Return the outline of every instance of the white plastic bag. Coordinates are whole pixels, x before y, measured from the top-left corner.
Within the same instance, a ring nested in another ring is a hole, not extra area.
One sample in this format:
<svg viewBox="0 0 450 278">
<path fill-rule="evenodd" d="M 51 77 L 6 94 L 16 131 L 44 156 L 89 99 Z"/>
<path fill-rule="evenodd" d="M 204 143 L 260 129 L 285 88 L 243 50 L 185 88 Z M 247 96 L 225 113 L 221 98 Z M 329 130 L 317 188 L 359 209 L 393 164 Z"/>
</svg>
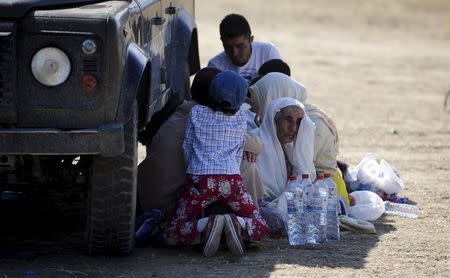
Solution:
<svg viewBox="0 0 450 278">
<path fill-rule="evenodd" d="M 277 204 L 277 208 L 282 216 L 283 216 L 283 221 L 286 221 L 287 219 L 287 201 L 286 196 L 284 191 L 277 199 L 278 200 Z"/>
<path fill-rule="evenodd" d="M 357 167 L 357 179 L 360 183 L 373 185 L 376 187 L 381 184 L 381 181 L 380 177 L 382 176 L 380 164 L 376 161 L 375 157 L 370 153 L 368 153 L 361 161 Z"/>
<path fill-rule="evenodd" d="M 351 217 L 368 221 L 374 221 L 380 217 L 384 213 L 385 209 L 385 205 L 383 200 L 375 193 L 371 191 L 355 191 L 349 194 L 349 195 L 353 197 L 356 205 L 350 207 L 349 214 Z"/>
<path fill-rule="evenodd" d="M 380 160 L 380 163 L 377 162 L 373 154 L 369 153 L 368 152 L 355 169 L 351 170 L 351 176 L 347 179 L 351 180 L 355 180 L 355 176 L 358 183 L 372 185 L 373 187 L 373 191 L 380 190 L 388 194 L 398 193 L 404 188 L 404 184 L 398 174 L 396 169 L 383 159 Z"/>
<path fill-rule="evenodd" d="M 398 193 L 400 191 L 404 188 L 404 184 L 402 180 L 398 175 L 391 165 L 386 161 L 382 159 L 381 158 L 380 164 L 380 168 L 382 176 L 381 179 L 380 183 L 378 186 L 379 188 L 388 194 Z"/>
<path fill-rule="evenodd" d="M 281 236 L 286 235 L 287 227 L 287 204 L 286 199 L 283 192 L 279 197 L 269 202 L 263 199 L 263 203 L 260 207 L 260 211 L 266 222 L 270 228 L 272 235 L 277 235 Z"/>
</svg>

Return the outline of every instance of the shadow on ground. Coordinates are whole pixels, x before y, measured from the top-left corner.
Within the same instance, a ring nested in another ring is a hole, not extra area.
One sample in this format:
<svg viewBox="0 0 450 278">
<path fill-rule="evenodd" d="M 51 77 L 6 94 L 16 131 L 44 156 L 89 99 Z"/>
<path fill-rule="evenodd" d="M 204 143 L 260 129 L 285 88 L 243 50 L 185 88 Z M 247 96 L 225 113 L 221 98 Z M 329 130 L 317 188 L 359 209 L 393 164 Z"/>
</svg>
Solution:
<svg viewBox="0 0 450 278">
<path fill-rule="evenodd" d="M 30 208 L 26 210 L 14 211 L 11 207 L 9 211 L 3 210 L 0 214 L 2 225 L 0 233 L 0 273 L 9 277 L 21 276 L 28 271 L 46 276 L 63 277 L 81 277 L 85 276 L 106 277 L 116 276 L 137 277 L 141 274 L 152 277 L 179 277 L 180 273 L 187 277 L 210 276 L 227 276 L 231 273 L 236 274 L 236 268 L 241 269 L 242 277 L 269 277 L 272 272 L 288 266 L 312 268 L 351 268 L 358 269 L 363 268 L 369 253 L 378 243 L 380 236 L 396 229 L 384 216 L 375 222 L 377 234 L 364 234 L 345 231 L 341 232 L 341 241 L 328 243 L 324 246 L 311 248 L 293 248 L 289 246 L 286 239 L 267 239 L 249 247 L 243 257 L 233 257 L 224 245 L 215 257 L 209 258 L 202 257 L 200 247 L 184 248 L 135 248 L 130 256 L 114 258 L 104 257 L 90 257 L 86 255 L 83 240 L 82 221 L 75 218 L 62 217 L 47 210 Z M 74 276 L 73 273 L 84 274 Z"/>
<path fill-rule="evenodd" d="M 168 249 L 146 248 L 139 248 L 134 251 L 147 258 L 156 277 L 176 276 L 181 271 L 189 269 L 188 277 L 199 275 L 204 276 L 205 265 L 208 265 L 207 269 L 211 276 L 226 276 L 230 273 L 236 273 L 236 268 L 242 268 L 242 277 L 269 277 L 275 271 L 288 265 L 296 265 L 296 267 L 317 268 L 345 268 L 362 269 L 370 252 L 377 244 L 381 236 L 396 229 L 388 219 L 382 217 L 375 222 L 377 234 L 367 234 L 342 231 L 340 242 L 330 242 L 323 246 L 313 247 L 293 248 L 287 243 L 287 239 L 268 239 L 254 245 L 247 249 L 245 255 L 240 258 L 232 256 L 224 245 L 215 257 L 205 258 L 201 256 L 201 248 Z"/>
</svg>

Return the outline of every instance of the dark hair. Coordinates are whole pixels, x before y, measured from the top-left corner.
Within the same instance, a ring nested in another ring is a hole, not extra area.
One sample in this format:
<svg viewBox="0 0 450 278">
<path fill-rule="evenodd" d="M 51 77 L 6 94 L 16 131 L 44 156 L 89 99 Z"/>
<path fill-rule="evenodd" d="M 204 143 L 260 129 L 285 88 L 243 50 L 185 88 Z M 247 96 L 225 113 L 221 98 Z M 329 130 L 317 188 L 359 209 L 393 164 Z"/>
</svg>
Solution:
<svg viewBox="0 0 450 278">
<path fill-rule="evenodd" d="M 237 37 L 243 35 L 247 36 L 251 36 L 251 31 L 250 26 L 248 22 L 244 16 L 237 14 L 230 14 L 226 16 L 225 16 L 221 22 L 220 25 L 220 33 L 221 39 L 226 38 L 230 38 Z"/>
<path fill-rule="evenodd" d="M 191 93 L 192 99 L 197 101 L 200 104 L 204 105 L 209 102 L 209 87 L 212 81 L 215 77 L 222 70 L 212 67 L 206 67 L 198 71 L 193 80 L 191 88 Z"/>
<path fill-rule="evenodd" d="M 262 76 L 266 75 L 267 73 L 274 72 L 278 72 L 283 73 L 289 76 L 291 75 L 291 73 L 289 65 L 282 60 L 280 59 L 271 59 L 261 65 L 258 71 L 258 74 Z"/>
<path fill-rule="evenodd" d="M 209 97 L 209 101 L 205 104 L 204 105 L 210 108 L 214 111 L 218 111 L 222 112 L 227 115 L 232 115 L 236 114 L 239 109 L 231 108 L 230 109 L 231 105 L 229 102 L 224 101 L 220 103 L 216 101 L 211 97 Z"/>
<path fill-rule="evenodd" d="M 249 86 L 251 86 L 257 82 L 261 79 L 262 79 L 263 75 L 258 75 L 252 79 L 249 84 Z M 249 95 L 250 94 L 246 95 L 249 96 Z"/>
</svg>

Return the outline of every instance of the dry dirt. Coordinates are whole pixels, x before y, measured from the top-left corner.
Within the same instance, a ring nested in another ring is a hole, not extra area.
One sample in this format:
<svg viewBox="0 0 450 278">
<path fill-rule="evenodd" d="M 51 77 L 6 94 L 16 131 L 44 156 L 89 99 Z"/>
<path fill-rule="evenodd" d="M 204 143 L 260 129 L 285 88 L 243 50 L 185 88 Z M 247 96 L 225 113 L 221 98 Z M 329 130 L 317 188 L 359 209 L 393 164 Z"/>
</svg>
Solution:
<svg viewBox="0 0 450 278">
<path fill-rule="evenodd" d="M 370 1 L 348 0 L 337 1 L 311 0 L 245 1 L 241 0 L 215 1 L 198 0 L 196 9 L 202 66 L 206 66 L 207 60 L 221 50 L 218 32 L 218 24 L 224 15 L 233 12 L 241 13 L 249 19 L 256 40 L 271 41 L 277 45 L 284 59 L 290 64 L 293 77 L 304 84 L 309 92 L 308 102 L 318 104 L 330 113 L 336 121 L 340 138 L 340 158 L 354 167 L 368 151 L 388 161 L 399 170 L 406 187 L 400 194 L 417 202 L 420 208 L 420 217 L 415 220 L 391 216 L 383 217 L 375 222 L 377 235 L 343 233 L 341 242 L 329 244 L 320 249 L 294 249 L 289 247 L 285 240 L 267 240 L 249 251 L 241 258 L 235 258 L 225 251 L 212 258 L 203 258 L 199 250 L 158 249 L 152 248 L 135 249 L 132 255 L 126 258 L 88 257 L 65 245 L 49 248 L 40 246 L 35 249 L 18 251 L 10 256 L 2 256 L 0 262 L 0 277 L 22 277 L 27 270 L 40 277 L 191 277 L 216 276 L 245 277 L 302 277 L 375 277 L 450 277 L 450 112 L 444 109 L 444 98 L 450 84 L 450 2 L 434 0 L 376 0 Z"/>
</svg>

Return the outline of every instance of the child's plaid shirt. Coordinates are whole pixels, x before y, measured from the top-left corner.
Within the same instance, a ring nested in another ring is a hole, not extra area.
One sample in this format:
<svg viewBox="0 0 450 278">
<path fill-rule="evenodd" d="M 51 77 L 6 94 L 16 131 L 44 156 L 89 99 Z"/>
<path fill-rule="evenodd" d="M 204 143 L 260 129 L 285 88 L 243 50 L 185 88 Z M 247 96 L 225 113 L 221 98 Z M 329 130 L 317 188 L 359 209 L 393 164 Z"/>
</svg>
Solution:
<svg viewBox="0 0 450 278">
<path fill-rule="evenodd" d="M 212 174 L 240 174 L 240 166 L 242 158 L 247 125 L 245 114 L 240 110 L 234 115 L 227 115 L 218 111 L 214 111 L 210 108 L 202 105 L 196 105 L 192 109 L 188 117 L 183 145 L 185 160 L 187 167 L 186 173 L 199 175 Z"/>
</svg>

